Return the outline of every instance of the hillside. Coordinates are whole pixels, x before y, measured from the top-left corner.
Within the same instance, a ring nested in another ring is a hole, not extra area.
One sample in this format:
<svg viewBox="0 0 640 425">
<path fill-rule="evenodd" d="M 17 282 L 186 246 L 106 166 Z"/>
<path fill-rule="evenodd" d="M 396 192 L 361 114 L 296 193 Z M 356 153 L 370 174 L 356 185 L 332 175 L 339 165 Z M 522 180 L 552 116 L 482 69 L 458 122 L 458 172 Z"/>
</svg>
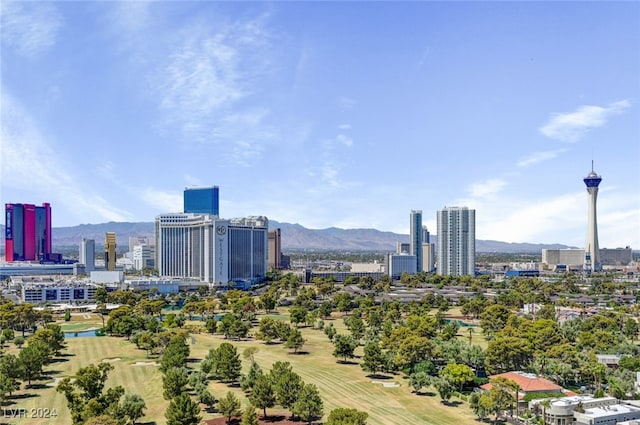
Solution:
<svg viewBox="0 0 640 425">
<path fill-rule="evenodd" d="M 334 227 L 323 229 L 308 229 L 298 224 L 282 223 L 270 220 L 270 228 L 281 228 L 283 250 L 311 250 L 378 251 L 395 252 L 397 242 L 409 243 L 409 235 L 390 232 L 385 232 L 374 229 L 342 229 Z M 79 245 L 83 238 L 94 239 L 99 246 L 103 243 L 106 232 L 116 232 L 117 244 L 121 247 L 128 246 L 129 237 L 154 237 L 154 222 L 110 222 L 99 224 L 83 224 L 78 226 L 53 228 L 53 247 Z M 476 245 L 477 252 L 520 253 L 538 253 L 543 249 L 555 249 L 570 248 L 566 245 L 556 244 L 511 243 L 489 240 L 477 240 Z M 4 225 L 0 225 L 0 233 L 4 238 Z M 432 235 L 432 241 L 435 241 L 435 235 Z"/>
</svg>

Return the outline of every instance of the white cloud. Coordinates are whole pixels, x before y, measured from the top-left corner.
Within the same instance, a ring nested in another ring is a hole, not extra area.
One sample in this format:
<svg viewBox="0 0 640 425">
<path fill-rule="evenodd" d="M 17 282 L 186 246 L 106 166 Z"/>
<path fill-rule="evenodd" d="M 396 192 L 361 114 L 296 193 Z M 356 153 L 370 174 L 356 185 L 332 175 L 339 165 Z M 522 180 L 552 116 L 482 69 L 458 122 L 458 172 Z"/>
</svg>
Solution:
<svg viewBox="0 0 640 425">
<path fill-rule="evenodd" d="M 341 110 L 345 110 L 352 109 L 357 105 L 357 101 L 354 99 L 345 96 L 338 98 L 338 103 L 340 107 Z"/>
<path fill-rule="evenodd" d="M 471 184 L 469 191 L 471 196 L 475 198 L 480 198 L 494 195 L 500 192 L 507 184 L 507 182 L 501 179 L 489 179 L 484 182 L 480 182 Z"/>
<path fill-rule="evenodd" d="M 165 127 L 178 129 L 181 143 L 187 144 L 215 145 L 219 155 L 225 156 L 226 160 L 241 166 L 248 166 L 262 156 L 266 146 L 278 140 L 279 131 L 266 122 L 270 112 L 267 106 L 250 106 L 257 92 L 261 90 L 260 82 L 273 71 L 270 55 L 272 38 L 265 27 L 266 14 L 251 19 L 229 23 L 221 22 L 195 23 L 185 26 L 172 46 L 161 72 L 155 75 L 151 94 L 158 97 Z"/>
<path fill-rule="evenodd" d="M 149 205 L 160 211 L 167 212 L 181 212 L 183 209 L 183 192 L 167 191 L 162 191 L 151 187 L 147 187 L 140 192 L 141 199 Z"/>
<path fill-rule="evenodd" d="M 147 25 L 150 15 L 150 7 L 152 3 L 151 1 L 141 0 L 136 0 L 134 1 L 122 1 L 114 3 L 113 17 L 113 22 L 124 30 L 131 33 L 137 32 L 143 29 Z"/>
<path fill-rule="evenodd" d="M 353 145 L 353 140 L 352 138 L 342 134 L 339 134 L 336 138 L 337 141 L 345 146 L 349 147 Z"/>
<path fill-rule="evenodd" d="M 554 234 L 565 234 L 572 233 L 570 229 L 575 228 L 575 233 L 581 235 L 587 233 L 577 230 L 584 226 L 579 218 L 586 217 L 586 202 L 584 193 L 577 192 L 547 199 L 539 199 L 532 203 L 530 199 L 502 199 L 501 202 L 485 203 L 476 206 L 477 232 L 477 239 L 492 239 L 508 242 L 571 243 L 571 241 L 559 241 L 551 239 Z"/>
<path fill-rule="evenodd" d="M 62 18 L 53 3 L 43 2 L 33 2 L 1 1 L 0 6 L 0 25 L 2 29 L 2 44 L 15 48 L 20 55 L 33 59 L 55 44 L 57 35 L 63 23 Z"/>
<path fill-rule="evenodd" d="M 606 107 L 586 105 L 580 107 L 574 112 L 560 114 L 556 114 L 551 118 L 547 124 L 540 128 L 541 133 L 550 138 L 570 143 L 574 143 L 578 141 L 591 129 L 600 127 L 605 125 L 610 116 L 622 113 L 631 106 L 631 102 L 627 100 L 622 100 L 612 103 Z"/>
<path fill-rule="evenodd" d="M 559 149 L 561 150 L 546 151 L 538 152 L 534 152 L 530 154 L 526 157 L 518 161 L 516 165 L 519 167 L 527 167 L 546 161 L 554 159 L 562 153 L 566 152 L 566 149 Z"/>
<path fill-rule="evenodd" d="M 352 128 L 350 124 L 342 124 L 338 126 L 338 129 L 341 130 L 350 130 Z"/>
<path fill-rule="evenodd" d="M 189 174 L 185 174 L 184 177 L 185 185 L 188 187 L 192 187 L 201 186 L 203 185 L 202 180 L 197 177 L 193 176 Z"/>
<path fill-rule="evenodd" d="M 130 213 L 114 206 L 97 193 L 92 193 L 90 187 L 85 187 L 83 180 L 72 174 L 72 170 L 76 169 L 73 163 L 66 162 L 57 150 L 50 148 L 50 142 L 40 132 L 30 116 L 3 86 L 0 109 L 2 110 L 0 126 L 0 181 L 2 182 L 3 196 L 7 193 L 29 193 L 55 205 L 60 205 L 79 217 L 90 217 L 98 221 L 126 221 L 132 217 Z M 29 202 L 23 199 L 15 199 L 14 202 Z M 34 181 L 43 183 L 34 185 Z"/>
</svg>

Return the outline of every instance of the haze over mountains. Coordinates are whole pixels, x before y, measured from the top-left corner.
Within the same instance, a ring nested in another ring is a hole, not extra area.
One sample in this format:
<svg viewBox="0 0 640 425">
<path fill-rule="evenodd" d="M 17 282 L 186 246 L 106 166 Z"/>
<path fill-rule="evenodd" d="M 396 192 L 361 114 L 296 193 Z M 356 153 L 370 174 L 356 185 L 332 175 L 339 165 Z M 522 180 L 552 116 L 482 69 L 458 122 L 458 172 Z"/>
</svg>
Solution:
<svg viewBox="0 0 640 425">
<path fill-rule="evenodd" d="M 282 250 L 303 250 L 380 251 L 395 252 L 397 242 L 409 242 L 409 235 L 382 231 L 374 229 L 342 229 L 334 227 L 323 229 L 308 229 L 298 224 L 282 223 L 270 219 L 269 224 L 270 229 L 281 228 Z M 94 239 L 99 247 L 103 243 L 106 232 L 116 232 L 117 244 L 122 247 L 128 246 L 129 237 L 137 236 L 154 237 L 154 222 L 111 222 L 98 224 L 85 224 L 69 227 L 57 227 L 52 230 L 54 247 L 79 245 L 83 238 Z M 539 253 L 543 248 L 550 249 L 570 248 L 563 244 L 510 243 L 488 240 L 476 240 L 476 251 L 481 252 L 518 253 Z M 4 240 L 4 225 L 0 225 L 1 235 Z M 435 235 L 432 235 L 432 242 L 435 242 Z"/>
</svg>

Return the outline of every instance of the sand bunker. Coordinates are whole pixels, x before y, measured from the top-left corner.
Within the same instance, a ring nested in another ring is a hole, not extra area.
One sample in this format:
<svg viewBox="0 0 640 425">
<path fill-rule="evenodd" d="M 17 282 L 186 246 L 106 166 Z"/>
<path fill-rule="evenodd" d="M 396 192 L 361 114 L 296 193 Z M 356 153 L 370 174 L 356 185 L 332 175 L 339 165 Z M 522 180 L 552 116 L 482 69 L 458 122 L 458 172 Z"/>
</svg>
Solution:
<svg viewBox="0 0 640 425">
<path fill-rule="evenodd" d="M 371 381 L 371 383 L 376 384 L 380 384 L 384 386 L 382 387 L 391 388 L 397 387 L 401 386 L 397 383 L 395 382 L 389 382 L 375 381 Z"/>
<path fill-rule="evenodd" d="M 121 360 L 121 358 L 117 358 L 117 357 L 115 358 L 106 358 L 102 359 L 102 362 L 107 363 L 116 362 Z"/>
<path fill-rule="evenodd" d="M 134 363 L 133 362 L 133 366 L 159 366 L 159 363 L 152 361 L 144 362 L 138 361 Z"/>
</svg>

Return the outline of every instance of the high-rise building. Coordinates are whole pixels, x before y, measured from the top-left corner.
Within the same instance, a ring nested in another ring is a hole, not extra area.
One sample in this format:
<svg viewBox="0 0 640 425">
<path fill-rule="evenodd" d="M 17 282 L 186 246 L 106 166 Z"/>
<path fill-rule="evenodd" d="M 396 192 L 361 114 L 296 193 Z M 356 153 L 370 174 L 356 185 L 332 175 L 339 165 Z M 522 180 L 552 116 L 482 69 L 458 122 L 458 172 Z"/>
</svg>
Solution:
<svg viewBox="0 0 640 425">
<path fill-rule="evenodd" d="M 219 215 L 219 190 L 218 186 L 211 186 L 213 187 L 191 188 L 185 188 L 184 193 L 184 213 L 209 214 L 218 217 Z"/>
<path fill-rule="evenodd" d="M 32 204 L 14 204 L 10 203 L 5 205 L 5 250 L 7 262 L 20 261 L 48 261 L 52 253 L 51 216 L 51 211 L 50 204 L 44 203 L 40 206 L 36 206 Z"/>
<path fill-rule="evenodd" d="M 171 277 L 194 278 L 219 285 L 225 285 L 230 281 L 254 282 L 263 279 L 266 275 L 268 264 L 268 219 L 264 217 L 251 217 L 239 219 L 223 220 L 209 214 L 177 213 L 160 215 L 155 219 L 156 235 L 156 266 L 161 277 Z"/>
<path fill-rule="evenodd" d="M 143 244 L 139 245 L 134 245 L 132 252 L 133 267 L 137 270 L 142 270 L 146 268 L 153 269 L 155 265 L 155 245 L 148 245 Z"/>
<path fill-rule="evenodd" d="M 115 271 L 116 267 L 116 234 L 113 232 L 106 232 L 105 239 L 104 249 L 105 255 L 104 259 L 105 265 L 105 269 L 108 271 Z"/>
<path fill-rule="evenodd" d="M 422 229 L 422 237 L 422 271 L 427 272 L 433 272 L 435 267 L 435 244 L 430 242 L 430 233 L 425 225 Z"/>
<path fill-rule="evenodd" d="M 268 266 L 270 270 L 279 270 L 282 266 L 281 262 L 282 258 L 281 243 L 281 228 L 277 228 L 273 230 L 268 232 Z"/>
<path fill-rule="evenodd" d="M 95 240 L 91 239 L 87 239 L 83 238 L 81 244 L 79 255 L 79 262 L 85 266 L 85 272 L 90 275 L 90 272 L 95 270 Z"/>
<path fill-rule="evenodd" d="M 387 275 L 393 279 L 400 279 L 403 273 L 416 274 L 416 258 L 414 255 L 396 254 L 388 253 L 385 258 L 385 267 Z"/>
<path fill-rule="evenodd" d="M 448 207 L 437 212 L 437 273 L 440 275 L 450 275 L 454 276 L 467 275 L 475 276 L 475 210 L 464 207 Z"/>
<path fill-rule="evenodd" d="M 598 188 L 602 178 L 594 172 L 592 161 L 592 170 L 583 180 L 586 186 L 588 194 L 588 215 L 587 238 L 585 250 L 584 270 L 587 272 L 600 270 L 601 266 L 598 239 L 597 224 L 596 209 Z"/>
<path fill-rule="evenodd" d="M 423 237 L 422 214 L 422 210 L 412 210 L 410 216 L 410 255 L 415 256 L 416 260 L 416 271 L 418 272 L 422 271 L 422 245 Z"/>
</svg>

